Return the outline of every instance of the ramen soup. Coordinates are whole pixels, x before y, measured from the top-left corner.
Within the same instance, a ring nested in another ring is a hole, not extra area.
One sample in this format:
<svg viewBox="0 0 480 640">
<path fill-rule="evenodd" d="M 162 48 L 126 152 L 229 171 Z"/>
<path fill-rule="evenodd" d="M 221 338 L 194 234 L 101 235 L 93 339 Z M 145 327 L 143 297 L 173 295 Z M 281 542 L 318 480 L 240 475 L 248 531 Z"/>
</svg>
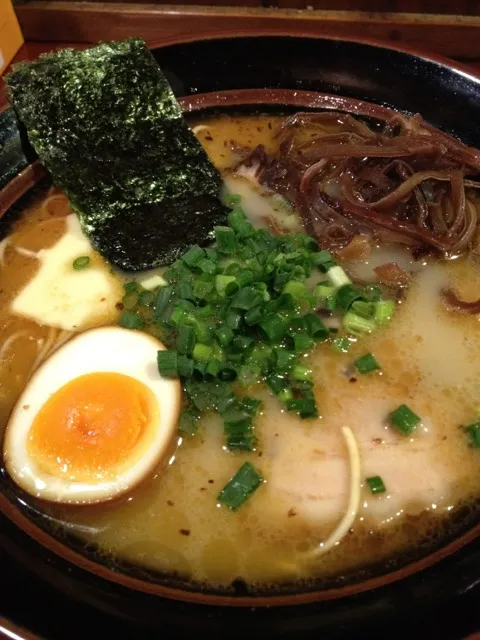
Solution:
<svg viewBox="0 0 480 640">
<path fill-rule="evenodd" d="M 416 120 L 398 116 L 382 127 L 339 113 L 291 116 L 218 116 L 189 123 L 223 178 L 231 206 L 242 208 L 255 228 L 265 228 L 264 238 L 280 238 L 306 232 L 318 239 L 316 269 L 286 292 L 298 303 L 304 290 L 316 293 L 304 296 L 325 329 L 295 335 L 275 361 L 294 380 L 288 388 L 258 376 L 258 364 L 243 369 L 232 387 L 239 396 L 248 395 L 253 421 L 244 414 L 228 422 L 219 405 L 186 416 L 177 431 L 178 413 L 186 395 L 159 357 L 163 379 L 153 381 L 159 342 L 168 340 L 155 323 L 158 294 L 165 284 L 163 269 L 130 275 L 113 268 L 91 247 L 64 195 L 52 186 L 37 190 L 20 214 L 8 214 L 10 223 L 0 247 L 0 423 L 7 431 L 4 444 L 6 482 L 21 501 L 43 516 L 39 521 L 56 536 L 83 548 L 103 563 L 151 571 L 150 576 L 169 575 L 211 589 L 231 589 L 241 583 L 254 591 L 313 581 L 326 585 L 392 569 L 402 558 L 417 557 L 452 537 L 458 527 L 474 520 L 478 494 L 480 377 L 479 270 L 475 173 L 479 155 Z M 214 357 L 212 342 L 198 340 L 192 353 L 205 369 Z M 234 268 L 217 282 L 221 292 L 239 276 Z M 113 418 L 102 422 L 95 413 L 99 397 Z M 354 295 L 338 314 L 338 290 Z M 214 327 L 227 345 L 231 321 Z M 247 420 L 248 428 L 237 441 L 231 427 Z M 148 429 L 160 420 L 164 426 L 161 442 Z M 258 346 L 245 339 L 237 345 L 239 355 Z M 56 425 L 71 402 L 67 428 Z M 115 421 L 117 414 L 130 425 L 123 432 Z M 206 253 L 206 273 L 216 256 Z M 51 394 L 52 379 L 63 395 Z M 296 355 L 294 374 L 287 364 Z M 210 382 L 219 371 L 211 368 Z"/>
</svg>

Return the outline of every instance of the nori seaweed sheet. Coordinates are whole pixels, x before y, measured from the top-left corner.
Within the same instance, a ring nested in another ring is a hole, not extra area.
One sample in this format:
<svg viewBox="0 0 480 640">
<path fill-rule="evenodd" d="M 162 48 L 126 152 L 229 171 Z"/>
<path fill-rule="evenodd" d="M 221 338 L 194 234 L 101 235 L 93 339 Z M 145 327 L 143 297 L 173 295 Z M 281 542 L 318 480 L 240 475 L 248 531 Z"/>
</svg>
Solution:
<svg viewBox="0 0 480 640">
<path fill-rule="evenodd" d="M 221 177 L 186 123 L 170 86 L 142 39 L 132 38 L 118 42 L 104 43 L 83 51 L 67 49 L 41 56 L 37 61 L 17 63 L 6 79 L 12 103 L 27 131 L 30 142 L 55 183 L 64 190 L 93 246 L 110 262 L 127 271 L 141 270 L 171 263 L 192 244 L 206 244 L 211 238 L 214 225 L 225 223 L 226 211 L 219 198 Z"/>
</svg>

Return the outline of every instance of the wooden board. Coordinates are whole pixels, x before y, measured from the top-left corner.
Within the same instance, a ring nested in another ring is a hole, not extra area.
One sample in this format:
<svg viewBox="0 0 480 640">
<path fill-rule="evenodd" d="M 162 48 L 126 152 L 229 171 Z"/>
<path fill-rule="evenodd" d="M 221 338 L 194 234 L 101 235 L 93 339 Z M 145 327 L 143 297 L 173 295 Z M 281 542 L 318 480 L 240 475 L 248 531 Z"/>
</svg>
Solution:
<svg viewBox="0 0 480 640">
<path fill-rule="evenodd" d="M 145 38 L 150 47 L 195 37 L 208 37 L 232 34 L 269 34 L 326 35 L 347 38 L 361 38 L 376 39 L 404 46 L 410 46 L 464 60 L 480 60 L 480 17 L 455 15 L 319 10 L 269 9 L 238 7 L 211 7 L 141 4 L 134 3 L 52 2 L 37 0 L 15 7 L 26 40 L 38 41 L 91 43 L 107 39 L 118 39 L 133 35 Z"/>
<path fill-rule="evenodd" d="M 340 10 L 378 12 L 387 10 L 391 12 L 404 12 L 459 15 L 480 15 L 480 2 L 476 0 L 387 0 L 338 0 L 181 0 L 180 4 L 177 0 L 151 0 L 154 4 L 175 5 L 197 5 L 223 7 L 225 6 L 248 7 L 283 8 L 330 10 Z M 122 2 L 126 0 L 103 0 L 107 2 Z M 146 0 L 128 0 L 132 2 L 143 2 Z"/>
</svg>

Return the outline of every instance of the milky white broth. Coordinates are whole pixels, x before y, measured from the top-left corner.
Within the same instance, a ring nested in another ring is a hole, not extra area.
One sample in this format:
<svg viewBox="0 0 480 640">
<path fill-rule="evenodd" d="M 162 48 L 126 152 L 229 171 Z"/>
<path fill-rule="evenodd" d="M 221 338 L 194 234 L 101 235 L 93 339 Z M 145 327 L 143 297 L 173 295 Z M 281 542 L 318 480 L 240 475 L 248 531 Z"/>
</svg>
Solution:
<svg viewBox="0 0 480 640">
<path fill-rule="evenodd" d="M 480 269 L 471 256 L 451 262 L 416 262 L 412 282 L 390 325 L 360 340 L 347 355 L 335 353 L 328 344 L 320 344 L 307 359 L 314 372 L 316 400 L 322 417 L 305 421 L 282 411 L 278 402 L 260 386 L 251 388 L 248 394 L 263 399 L 264 409 L 255 426 L 260 443 L 255 453 L 230 453 L 225 448 L 220 417 L 206 415 L 196 436 L 179 441 L 167 466 L 122 502 L 77 509 L 49 505 L 41 507 L 60 536 L 65 531 L 98 548 L 103 558 L 118 558 L 143 567 L 218 586 L 227 586 L 237 578 L 256 585 L 270 585 L 301 578 L 327 578 L 346 574 L 393 559 L 427 541 L 438 541 L 449 532 L 449 518 L 479 497 L 479 452 L 471 448 L 460 426 L 475 421 L 480 400 L 480 318 L 447 312 L 439 302 L 439 290 L 449 282 L 464 299 L 476 298 L 480 289 Z M 36 356 L 35 341 L 47 337 L 49 328 L 12 313 L 11 302 L 40 268 L 35 257 L 14 250 L 15 242 L 32 251 L 55 245 L 65 232 L 68 207 L 63 196 L 51 191 L 48 207 L 43 196 L 32 204 L 14 227 L 13 245 L 4 254 L 0 274 L 0 330 L 3 344 L 15 332 L 21 333 L 0 356 L 0 420 L 4 423 L 26 380 Z M 245 145 L 272 144 L 272 133 L 282 119 L 278 117 L 223 117 L 192 123 L 202 144 L 218 168 L 224 172 L 236 160 L 227 143 L 232 139 Z M 325 540 L 344 515 L 349 495 L 349 463 L 341 426 L 350 426 L 360 449 L 362 486 L 360 510 L 348 535 L 328 553 L 308 562 L 305 554 Z M 297 217 L 277 199 L 262 198 L 245 179 L 225 175 L 230 190 L 242 193 L 244 208 L 257 225 L 275 222 L 292 232 L 300 228 Z M 266 481 L 236 513 L 218 505 L 215 496 L 246 459 L 260 469 Z M 403 437 L 386 425 L 386 414 L 404 402 L 422 417 L 422 426 L 410 437 Z M 396 247 L 381 247 L 362 265 L 348 265 L 362 277 L 371 275 L 373 265 L 392 260 L 408 265 L 412 260 Z M 353 375 L 351 361 L 370 351 L 382 365 L 381 375 Z M 115 324 L 119 314 L 111 300 L 106 308 L 99 305 L 93 324 Z M 388 490 L 384 495 L 372 496 L 363 479 L 380 474 Z M 29 233 L 34 224 L 43 232 Z"/>
</svg>

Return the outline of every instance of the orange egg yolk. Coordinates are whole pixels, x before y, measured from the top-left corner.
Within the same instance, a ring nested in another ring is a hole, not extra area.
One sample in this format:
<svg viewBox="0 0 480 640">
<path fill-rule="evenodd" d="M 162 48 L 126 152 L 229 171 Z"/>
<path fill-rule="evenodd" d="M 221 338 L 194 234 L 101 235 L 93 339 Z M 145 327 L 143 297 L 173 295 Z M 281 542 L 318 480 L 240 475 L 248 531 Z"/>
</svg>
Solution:
<svg viewBox="0 0 480 640">
<path fill-rule="evenodd" d="M 64 385 L 47 400 L 36 416 L 29 433 L 28 446 L 29 454 L 45 472 L 72 480 L 90 482 L 113 479 L 129 461 L 133 463 L 153 438 L 159 415 L 157 400 L 149 387 L 130 376 L 112 372 L 99 372 L 81 376 Z"/>
</svg>

